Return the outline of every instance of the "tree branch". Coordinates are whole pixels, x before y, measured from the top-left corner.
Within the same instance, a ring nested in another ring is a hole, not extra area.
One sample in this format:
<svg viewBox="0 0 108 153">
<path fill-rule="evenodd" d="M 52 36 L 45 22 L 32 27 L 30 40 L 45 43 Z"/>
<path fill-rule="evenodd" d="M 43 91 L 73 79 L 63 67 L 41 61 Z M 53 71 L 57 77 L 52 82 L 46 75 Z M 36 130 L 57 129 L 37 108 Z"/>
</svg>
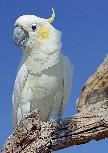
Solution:
<svg viewBox="0 0 108 153">
<path fill-rule="evenodd" d="M 62 124 L 58 125 L 56 121 L 54 122 L 42 122 L 39 117 L 40 116 L 40 112 L 36 111 L 32 112 L 32 114 L 21 121 L 19 126 L 17 127 L 13 133 L 8 139 L 6 143 L 3 148 L 2 153 L 28 153 L 26 152 L 33 153 L 48 153 L 71 146 L 76 145 L 78 145 L 89 142 L 91 140 L 99 140 L 108 137 L 108 57 L 107 57 L 104 62 L 97 70 L 95 74 L 89 78 L 84 87 L 82 90 L 80 97 L 77 101 L 77 105 L 79 113 L 78 113 L 72 117 L 63 120 Z"/>
</svg>

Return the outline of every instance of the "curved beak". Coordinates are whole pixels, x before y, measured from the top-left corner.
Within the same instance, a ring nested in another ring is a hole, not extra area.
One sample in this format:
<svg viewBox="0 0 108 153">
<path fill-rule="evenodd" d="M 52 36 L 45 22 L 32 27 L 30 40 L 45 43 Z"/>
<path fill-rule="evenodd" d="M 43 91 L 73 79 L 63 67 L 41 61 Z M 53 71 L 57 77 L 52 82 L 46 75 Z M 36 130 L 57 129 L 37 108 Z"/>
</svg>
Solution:
<svg viewBox="0 0 108 153">
<path fill-rule="evenodd" d="M 28 32 L 24 31 L 20 26 L 16 26 L 18 27 L 15 27 L 13 34 L 13 39 L 17 47 L 26 47 L 26 44 L 29 38 Z"/>
</svg>

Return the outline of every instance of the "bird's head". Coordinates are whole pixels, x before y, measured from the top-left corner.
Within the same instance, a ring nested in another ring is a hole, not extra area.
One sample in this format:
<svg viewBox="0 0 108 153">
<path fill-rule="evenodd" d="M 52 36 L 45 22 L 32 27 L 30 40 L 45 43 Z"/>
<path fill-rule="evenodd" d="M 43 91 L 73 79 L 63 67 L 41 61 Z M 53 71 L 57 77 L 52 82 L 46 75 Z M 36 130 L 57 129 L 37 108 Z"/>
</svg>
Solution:
<svg viewBox="0 0 108 153">
<path fill-rule="evenodd" d="M 15 27 L 13 35 L 13 38 L 15 43 L 18 47 L 22 47 L 26 48 L 28 45 L 28 47 L 37 45 L 41 44 L 59 43 L 61 40 L 61 32 L 60 32 L 54 28 L 51 24 L 55 17 L 55 13 L 53 8 L 52 10 L 52 15 L 49 19 L 45 19 L 38 17 L 34 15 L 25 15 L 21 16 L 17 19 L 15 23 Z"/>
</svg>

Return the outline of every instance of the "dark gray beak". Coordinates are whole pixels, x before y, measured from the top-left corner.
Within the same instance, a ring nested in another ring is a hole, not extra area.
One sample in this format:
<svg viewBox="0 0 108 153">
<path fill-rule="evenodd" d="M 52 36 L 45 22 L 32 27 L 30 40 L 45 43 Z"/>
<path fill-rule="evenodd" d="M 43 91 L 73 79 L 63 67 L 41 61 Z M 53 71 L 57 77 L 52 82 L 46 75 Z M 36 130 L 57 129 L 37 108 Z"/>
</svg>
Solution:
<svg viewBox="0 0 108 153">
<path fill-rule="evenodd" d="M 29 38 L 28 33 L 25 31 L 19 26 L 18 26 L 16 27 L 15 27 L 13 35 L 13 39 L 17 47 L 26 47 L 26 44 Z"/>
</svg>

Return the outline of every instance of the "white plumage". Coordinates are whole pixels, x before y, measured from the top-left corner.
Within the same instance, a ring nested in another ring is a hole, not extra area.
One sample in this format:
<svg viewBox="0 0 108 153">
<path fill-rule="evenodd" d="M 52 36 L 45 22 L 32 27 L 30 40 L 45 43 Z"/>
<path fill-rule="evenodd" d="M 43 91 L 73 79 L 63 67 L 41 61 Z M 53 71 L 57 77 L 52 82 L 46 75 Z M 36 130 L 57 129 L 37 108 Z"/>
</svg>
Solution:
<svg viewBox="0 0 108 153">
<path fill-rule="evenodd" d="M 16 126 L 24 116 L 29 114 L 31 112 L 36 109 L 40 110 L 42 114 L 41 117 L 41 121 L 46 121 L 52 119 L 60 119 L 64 109 L 65 105 L 69 98 L 71 90 L 72 70 L 72 66 L 69 61 L 67 57 L 60 53 L 61 47 L 61 33 L 57 30 L 45 19 L 40 18 L 32 15 L 26 15 L 19 18 L 18 18 L 15 24 L 15 27 L 20 26 L 23 30 L 27 32 L 29 37 L 27 40 L 26 45 L 24 48 L 24 55 L 18 71 L 17 76 L 15 82 L 13 94 L 13 108 L 14 126 Z M 37 30 L 36 28 L 35 32 L 32 28 L 32 25 L 36 25 Z"/>
</svg>

